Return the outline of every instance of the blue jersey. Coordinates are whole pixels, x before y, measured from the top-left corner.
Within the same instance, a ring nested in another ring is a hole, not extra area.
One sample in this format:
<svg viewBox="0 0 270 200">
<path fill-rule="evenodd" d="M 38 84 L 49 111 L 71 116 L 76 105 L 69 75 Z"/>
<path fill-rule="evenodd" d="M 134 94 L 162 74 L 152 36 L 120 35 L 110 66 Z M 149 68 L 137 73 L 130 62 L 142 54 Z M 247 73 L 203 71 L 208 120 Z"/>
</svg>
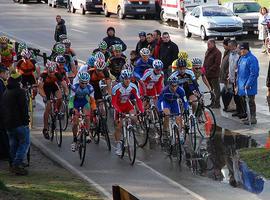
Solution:
<svg viewBox="0 0 270 200">
<path fill-rule="evenodd" d="M 136 65 L 134 69 L 134 76 L 139 79 L 141 79 L 142 78 L 145 71 L 146 70 L 150 68 L 152 68 L 152 64 L 154 60 L 153 58 L 149 58 L 147 62 L 145 62 L 141 59 L 143 58 L 141 58 L 137 60 Z"/>
<path fill-rule="evenodd" d="M 179 81 L 179 85 L 183 88 L 184 88 L 184 89 L 187 94 L 187 91 L 191 92 L 195 91 L 193 90 L 199 91 L 198 86 L 198 85 L 195 75 L 192 70 L 189 70 L 187 69 L 184 74 L 180 74 L 180 72 L 179 71 L 175 71 L 171 76 L 175 76 L 178 77 Z"/>
<path fill-rule="evenodd" d="M 76 100 L 80 100 L 85 99 L 88 97 L 92 96 L 93 98 L 94 94 L 94 90 L 92 85 L 88 84 L 85 88 L 81 88 L 79 83 L 76 83 L 76 84 L 71 87 L 73 88 L 71 88 L 74 93 L 74 96 Z"/>
<path fill-rule="evenodd" d="M 160 95 L 159 94 L 158 103 L 158 110 L 161 111 L 162 111 L 162 103 L 166 102 L 165 103 L 170 105 L 177 104 L 177 100 L 180 98 L 181 99 L 185 110 L 189 109 L 188 108 L 188 103 L 186 99 L 185 92 L 179 85 L 175 92 L 172 91 L 169 86 L 166 86 L 162 91 Z"/>
</svg>

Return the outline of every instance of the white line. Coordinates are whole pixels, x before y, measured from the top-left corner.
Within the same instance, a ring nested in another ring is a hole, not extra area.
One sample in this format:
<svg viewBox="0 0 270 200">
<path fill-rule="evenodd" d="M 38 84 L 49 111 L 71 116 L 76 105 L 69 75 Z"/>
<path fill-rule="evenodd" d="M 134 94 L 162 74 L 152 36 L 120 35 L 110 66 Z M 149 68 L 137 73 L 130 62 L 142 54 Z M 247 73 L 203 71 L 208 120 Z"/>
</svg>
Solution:
<svg viewBox="0 0 270 200">
<path fill-rule="evenodd" d="M 83 33 L 87 34 L 89 32 L 83 31 L 76 29 L 71 28 L 70 30 L 72 30 L 76 32 Z"/>
</svg>

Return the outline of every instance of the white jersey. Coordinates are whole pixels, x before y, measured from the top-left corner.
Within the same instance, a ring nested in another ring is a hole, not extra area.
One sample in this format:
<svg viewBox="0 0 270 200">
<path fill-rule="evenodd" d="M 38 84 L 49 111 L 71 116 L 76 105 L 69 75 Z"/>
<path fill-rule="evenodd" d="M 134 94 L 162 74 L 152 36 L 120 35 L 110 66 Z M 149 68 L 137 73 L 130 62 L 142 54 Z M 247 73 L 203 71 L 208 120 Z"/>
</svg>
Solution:
<svg viewBox="0 0 270 200">
<path fill-rule="evenodd" d="M 88 70 L 89 65 L 88 67 L 88 65 L 84 65 L 80 67 L 76 76 L 73 80 L 73 85 L 78 84 L 76 83 L 80 83 L 79 82 L 78 74 L 83 72 L 87 72 Z"/>
</svg>

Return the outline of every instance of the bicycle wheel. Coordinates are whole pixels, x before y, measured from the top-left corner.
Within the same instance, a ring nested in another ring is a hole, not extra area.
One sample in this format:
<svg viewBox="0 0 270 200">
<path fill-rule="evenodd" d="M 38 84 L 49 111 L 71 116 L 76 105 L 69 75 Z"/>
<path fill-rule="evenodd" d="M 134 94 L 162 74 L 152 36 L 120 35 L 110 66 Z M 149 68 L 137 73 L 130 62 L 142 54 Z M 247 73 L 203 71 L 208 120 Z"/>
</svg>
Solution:
<svg viewBox="0 0 270 200">
<path fill-rule="evenodd" d="M 196 112 L 197 123 L 197 127 L 198 131 L 200 134 L 202 138 L 213 138 L 215 134 L 216 130 L 216 120 L 213 111 L 207 106 L 203 106 L 201 109 Z"/>
<path fill-rule="evenodd" d="M 55 127 L 55 120 L 53 115 L 51 114 L 49 114 L 48 123 L 48 128 L 49 128 L 48 132 L 50 139 L 50 141 L 53 141 L 54 137 Z"/>
<path fill-rule="evenodd" d="M 102 129 L 102 133 L 104 136 L 107 146 L 108 150 L 111 151 L 111 145 L 109 135 L 108 127 L 106 121 L 106 119 L 102 119 L 101 123 L 102 125 L 101 124 Z"/>
<path fill-rule="evenodd" d="M 127 130 L 127 149 L 130 162 L 131 165 L 133 165 L 135 161 L 136 157 L 136 143 L 135 132 L 133 128 L 131 128 Z"/>
<path fill-rule="evenodd" d="M 173 127 L 175 142 L 174 140 L 175 145 L 175 149 L 177 158 L 179 164 L 181 164 L 182 158 L 182 151 L 180 137 L 179 128 L 176 126 Z"/>
<path fill-rule="evenodd" d="M 64 132 L 66 129 L 67 129 L 69 120 L 69 113 L 67 103 L 64 101 L 62 102 L 61 113 L 63 113 L 63 116 L 61 120 L 62 120 L 62 126 Z"/>
<path fill-rule="evenodd" d="M 78 149 L 80 161 L 80 166 L 82 166 L 84 164 L 86 152 L 86 130 L 84 129 L 82 130 L 81 130 L 79 138 Z"/>
<path fill-rule="evenodd" d="M 148 140 L 149 134 L 149 129 L 148 127 L 149 121 L 146 117 L 138 116 L 138 124 L 136 126 L 136 136 L 135 134 L 136 138 L 135 141 L 138 146 L 142 148 L 146 145 Z"/>
<path fill-rule="evenodd" d="M 100 122 L 99 120 L 98 122 L 95 123 L 97 124 L 93 124 L 90 129 L 91 135 L 93 139 L 95 144 L 99 144 L 100 138 L 100 131 L 99 131 L 101 127 Z"/>
<path fill-rule="evenodd" d="M 191 146 L 194 152 L 195 150 L 196 152 L 196 121 L 194 116 L 192 115 L 190 115 L 189 118 L 190 124 L 189 137 Z"/>
<path fill-rule="evenodd" d="M 62 127 L 62 123 L 61 118 L 62 118 L 61 114 L 58 113 L 57 116 L 56 124 L 55 133 L 56 140 L 58 147 L 61 147 L 62 141 L 62 130 L 63 132 Z"/>
<path fill-rule="evenodd" d="M 33 101 L 31 96 L 29 96 L 28 106 L 29 110 L 28 109 L 30 120 L 29 124 L 30 130 L 33 126 Z"/>
</svg>

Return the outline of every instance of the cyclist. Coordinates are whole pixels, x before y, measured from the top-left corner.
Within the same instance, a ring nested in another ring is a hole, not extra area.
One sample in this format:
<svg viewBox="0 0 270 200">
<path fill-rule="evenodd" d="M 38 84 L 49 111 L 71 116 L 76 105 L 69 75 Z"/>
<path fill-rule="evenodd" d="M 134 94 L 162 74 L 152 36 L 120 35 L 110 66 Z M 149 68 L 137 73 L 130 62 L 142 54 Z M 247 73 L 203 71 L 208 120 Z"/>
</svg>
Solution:
<svg viewBox="0 0 270 200">
<path fill-rule="evenodd" d="M 105 60 L 106 62 L 111 55 L 109 51 L 107 50 L 108 48 L 107 43 L 105 41 L 101 41 L 99 44 L 98 48 L 93 50 L 93 54 L 94 56 L 97 52 L 101 52 L 103 53 L 105 57 Z"/>
<path fill-rule="evenodd" d="M 48 61 L 46 65 L 46 70 L 41 74 L 39 79 L 38 84 L 39 93 L 43 99 L 43 100 L 46 105 L 43 117 L 44 123 L 43 134 L 46 140 L 47 139 L 51 139 L 49 138 L 48 129 L 48 119 L 51 109 L 51 104 L 50 100 L 52 96 L 57 98 L 56 102 L 55 111 L 59 111 L 62 104 L 62 96 L 60 88 L 58 83 L 60 83 L 64 89 L 65 82 L 62 77 L 61 74 L 56 71 L 57 66 L 55 65 L 57 64 L 50 61 Z M 68 91 L 65 91 L 66 95 L 68 94 Z"/>
<path fill-rule="evenodd" d="M 112 55 L 108 60 L 107 64 L 110 71 L 110 73 L 114 79 L 119 80 L 120 75 L 123 68 L 123 67 L 127 61 L 127 60 L 126 56 L 122 53 L 122 46 L 118 44 L 114 45 L 113 46 L 113 51 Z"/>
<path fill-rule="evenodd" d="M 99 51 L 94 54 L 94 58 L 97 60 L 102 60 L 107 61 L 104 54 L 100 51 Z"/>
<path fill-rule="evenodd" d="M 64 39 L 61 43 L 65 45 L 66 50 L 65 55 L 67 55 L 71 56 L 71 57 L 77 67 L 78 65 L 78 61 L 76 57 L 75 51 L 71 48 L 71 41 L 68 39 Z"/>
<path fill-rule="evenodd" d="M 5 36 L 1 36 L 0 39 L 0 64 L 8 68 L 12 67 L 13 63 L 16 62 L 17 59 L 15 50 L 14 49 L 9 43 L 9 39 Z"/>
<path fill-rule="evenodd" d="M 119 117 L 119 113 L 127 113 L 134 114 L 136 113 L 135 108 L 143 114 L 144 110 L 142 102 L 139 96 L 138 89 L 136 85 L 130 82 L 130 79 L 132 75 L 129 70 L 126 69 L 121 71 L 121 78 L 122 82 L 119 83 L 113 87 L 112 92 L 112 104 L 116 112 L 115 113 L 115 139 L 117 144 L 115 153 L 118 155 L 122 155 L 121 143 L 120 138 L 121 140 L 121 125 L 122 125 Z"/>
<path fill-rule="evenodd" d="M 176 123 L 177 123 L 180 129 L 180 134 L 182 131 L 182 125 L 181 108 L 179 103 L 179 99 L 181 99 L 185 114 L 186 113 L 188 113 L 188 103 L 186 97 L 185 92 L 183 88 L 179 86 L 179 81 L 178 77 L 172 74 L 168 79 L 168 81 L 169 85 L 164 88 L 159 96 L 158 101 L 158 109 L 162 117 L 164 112 L 165 116 L 164 127 L 164 132 L 168 134 L 164 134 L 165 137 L 168 136 L 169 129 L 168 124 L 169 119 L 167 115 L 173 114 L 177 115 L 176 119 Z M 181 136 L 183 136 L 182 133 Z"/>
<path fill-rule="evenodd" d="M 65 45 L 60 43 L 59 41 L 58 44 L 57 42 L 52 50 L 52 52 L 49 58 L 51 60 L 55 60 L 58 55 L 64 55 L 66 50 Z"/>
<path fill-rule="evenodd" d="M 151 56 L 150 58 L 150 50 L 146 48 L 142 48 L 140 51 L 141 58 L 138 59 L 136 63 L 136 65 L 134 69 L 134 75 L 139 79 L 141 79 L 145 71 L 146 70 L 153 67 L 152 66 L 154 60 Z"/>
<path fill-rule="evenodd" d="M 177 65 L 176 67 L 177 61 L 179 59 L 184 59 L 187 63 L 187 69 L 192 69 L 192 61 L 188 59 L 188 53 L 185 51 L 180 51 L 178 54 L 178 57 L 179 58 L 173 61 L 172 66 L 172 72 L 176 71 L 177 69 Z"/>
<path fill-rule="evenodd" d="M 18 56 L 17 54 L 17 60 L 18 60 L 22 59 L 21 54 L 21 53 L 24 49 L 28 49 L 27 44 L 24 42 L 20 42 L 22 43 L 19 43 L 17 52 Z"/>
<path fill-rule="evenodd" d="M 90 113 L 91 109 L 92 111 L 96 110 L 96 104 L 94 98 L 94 91 L 93 87 L 89 84 L 90 79 L 90 75 L 86 72 L 82 72 L 78 74 L 79 82 L 71 86 L 71 88 L 74 93 L 72 97 L 70 98 L 69 105 L 70 113 L 74 113 L 72 121 L 73 123 L 72 129 L 73 135 L 73 141 L 71 145 L 71 149 L 74 153 L 75 152 L 77 148 L 77 143 L 78 123 L 79 123 L 78 118 L 78 112 L 81 107 L 83 112 L 86 116 L 86 129 L 89 130 L 90 124 Z M 87 135 L 87 140 L 88 144 L 91 140 L 89 135 Z"/>
<path fill-rule="evenodd" d="M 140 81 L 139 87 L 141 96 L 152 97 L 156 98 L 161 92 L 161 91 L 163 88 L 163 84 L 164 76 L 162 71 L 163 67 L 163 64 L 161 60 L 160 60 L 157 59 L 153 61 L 153 68 L 147 69 L 144 74 Z M 147 106 L 146 104 L 145 107 Z"/>
<path fill-rule="evenodd" d="M 18 72 L 22 75 L 22 79 L 21 84 L 22 82 L 23 87 L 32 86 L 32 99 L 35 99 L 35 97 L 37 94 L 37 83 L 36 79 L 40 76 L 40 67 L 37 62 L 33 59 L 31 59 L 32 55 L 30 51 L 26 49 L 23 49 L 21 53 L 21 57 L 22 57 L 18 62 L 16 66 Z M 36 73 L 36 78 L 35 75 L 35 71 Z"/>
<path fill-rule="evenodd" d="M 210 91 L 211 91 L 211 87 L 205 75 L 205 70 L 202 66 L 202 60 L 200 58 L 194 57 L 192 60 L 192 71 L 193 71 L 197 81 L 201 76 L 202 78 L 202 79 L 205 85 L 206 85 L 209 90 Z"/>
<path fill-rule="evenodd" d="M 62 77 L 62 80 L 64 80 L 63 85 L 62 83 L 63 88 L 61 89 L 62 93 L 64 99 L 67 100 L 68 98 L 67 93 L 65 93 L 65 91 L 69 91 L 68 86 L 70 84 L 70 80 L 69 79 L 66 71 L 65 70 L 65 66 L 64 66 L 66 61 L 64 57 L 65 56 L 60 55 L 59 54 L 56 58 L 57 69 L 56 69 L 58 73 L 60 73 Z M 61 85 L 60 83 L 59 85 Z"/>
</svg>

